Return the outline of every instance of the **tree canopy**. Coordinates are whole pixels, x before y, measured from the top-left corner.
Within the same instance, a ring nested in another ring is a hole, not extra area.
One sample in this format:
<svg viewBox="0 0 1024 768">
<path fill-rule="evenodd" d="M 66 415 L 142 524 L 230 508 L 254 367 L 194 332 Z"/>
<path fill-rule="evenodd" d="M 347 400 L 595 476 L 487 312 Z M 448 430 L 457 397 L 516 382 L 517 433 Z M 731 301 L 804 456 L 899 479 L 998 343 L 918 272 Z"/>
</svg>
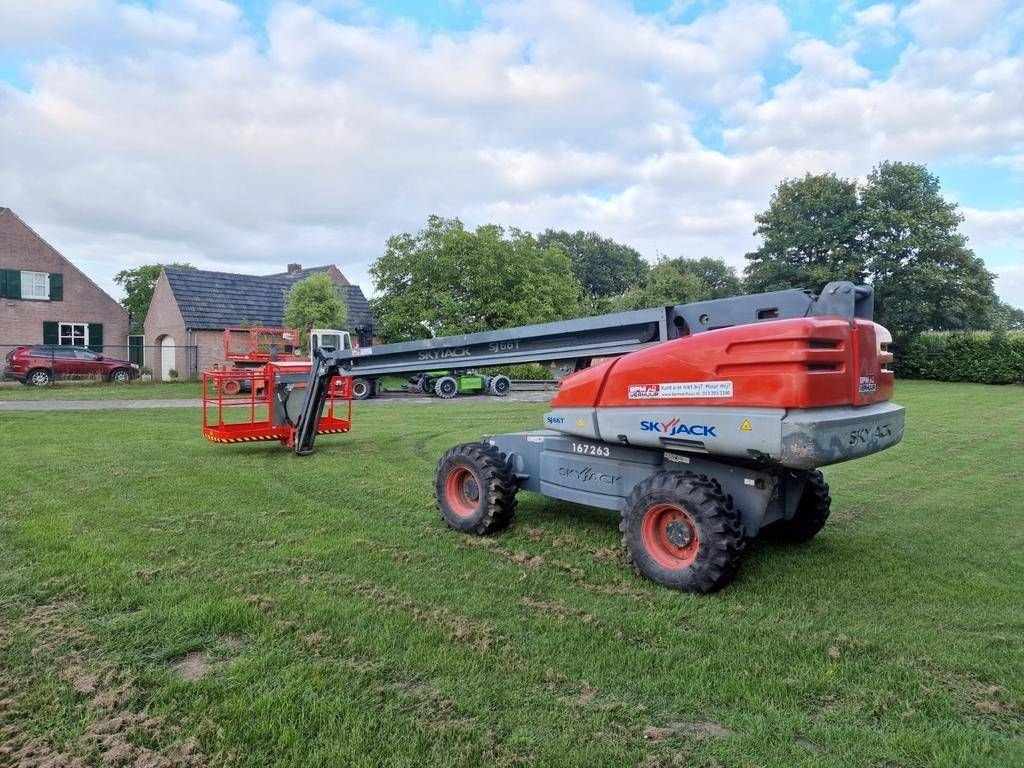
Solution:
<svg viewBox="0 0 1024 768">
<path fill-rule="evenodd" d="M 763 245 L 747 256 L 747 287 L 750 292 L 797 287 L 817 290 L 830 280 L 870 281 L 875 288 L 875 318 L 901 340 L 927 329 L 952 330 L 986 327 L 998 305 L 992 285 L 993 276 L 967 246 L 966 237 L 958 229 L 963 218 L 956 205 L 942 198 L 938 178 L 921 165 L 885 161 L 872 170 L 863 186 L 828 173 L 780 182 L 767 210 L 755 217 Z"/>
<path fill-rule="evenodd" d="M 762 236 L 763 243 L 756 251 L 746 254 L 748 264 L 745 270 L 747 287 L 752 293 L 796 287 L 819 288 L 831 280 L 848 280 L 859 283 L 865 279 L 865 255 L 861 239 L 862 217 L 856 182 L 828 173 L 781 181 L 772 197 L 768 209 L 755 216 L 755 234 Z"/>
<path fill-rule="evenodd" d="M 327 274 L 320 273 L 312 275 L 295 283 L 288 292 L 285 305 L 284 322 L 287 327 L 298 329 L 302 337 L 302 345 L 305 346 L 306 335 L 309 328 L 344 329 L 347 319 L 347 307 L 340 296 L 334 283 Z"/>
<path fill-rule="evenodd" d="M 585 298 L 592 300 L 617 296 L 640 285 L 648 269 L 648 265 L 638 251 L 629 246 L 601 236 L 595 232 L 578 231 L 571 233 L 567 231 L 548 229 L 537 237 L 539 245 L 544 248 L 555 245 L 562 249 L 570 258 L 573 272 L 580 284 Z M 596 302 L 588 301 L 592 306 Z"/>
<path fill-rule="evenodd" d="M 646 272 L 640 286 L 624 293 L 612 301 L 612 307 L 620 310 L 648 308 L 738 295 L 743 292 L 743 285 L 734 268 L 719 259 L 708 257 L 693 259 L 679 258 L 663 258 Z"/>
<path fill-rule="evenodd" d="M 171 263 L 146 265 L 118 272 L 113 280 L 124 289 L 125 295 L 120 304 L 131 314 L 133 330 L 141 327 L 145 320 L 154 293 L 155 285 L 164 266 L 185 269 L 196 269 L 193 265 L 185 263 Z"/>
<path fill-rule="evenodd" d="M 460 220 L 431 216 L 425 228 L 414 234 L 405 233 L 389 237 L 384 254 L 369 269 L 379 295 L 371 303 L 379 322 L 378 333 L 386 342 L 481 331 L 575 317 L 579 315 L 581 287 L 573 272 L 570 256 L 553 244 L 544 246 L 532 235 L 514 228 L 508 230 L 496 225 L 485 225 L 469 231 Z"/>
<path fill-rule="evenodd" d="M 891 327 L 894 335 L 906 337 L 927 329 L 954 330 L 986 327 L 997 301 L 993 288 L 993 276 L 967 246 L 967 238 L 957 230 L 963 219 L 955 204 L 941 197 L 939 179 L 921 165 L 885 161 L 872 171 L 862 193 L 864 236 L 869 270 L 875 289 L 875 315 L 878 322 Z"/>
</svg>

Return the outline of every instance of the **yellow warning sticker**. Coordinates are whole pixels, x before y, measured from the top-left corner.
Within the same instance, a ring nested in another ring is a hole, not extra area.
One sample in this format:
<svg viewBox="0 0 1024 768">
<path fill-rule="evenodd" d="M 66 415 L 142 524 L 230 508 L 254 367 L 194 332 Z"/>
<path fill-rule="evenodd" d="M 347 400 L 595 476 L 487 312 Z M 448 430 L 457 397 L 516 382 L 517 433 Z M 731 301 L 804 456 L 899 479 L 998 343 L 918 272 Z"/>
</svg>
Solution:
<svg viewBox="0 0 1024 768">
<path fill-rule="evenodd" d="M 576 423 L 578 428 L 584 428 L 585 424 L 584 420 L 581 418 L 579 418 Z"/>
<path fill-rule="evenodd" d="M 749 419 L 744 419 L 740 427 L 740 431 L 752 431 L 752 426 Z"/>
</svg>

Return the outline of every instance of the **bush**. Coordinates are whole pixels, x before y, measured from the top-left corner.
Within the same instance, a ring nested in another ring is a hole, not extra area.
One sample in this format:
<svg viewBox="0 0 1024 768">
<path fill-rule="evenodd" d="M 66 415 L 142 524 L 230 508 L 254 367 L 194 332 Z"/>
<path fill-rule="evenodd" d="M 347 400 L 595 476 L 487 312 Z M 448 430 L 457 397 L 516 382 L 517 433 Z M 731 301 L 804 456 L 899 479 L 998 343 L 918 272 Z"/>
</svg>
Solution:
<svg viewBox="0 0 1024 768">
<path fill-rule="evenodd" d="M 492 367 L 481 369 L 481 372 L 492 375 L 503 374 L 514 380 L 552 380 L 555 378 L 551 370 L 541 364 L 520 364 L 515 365 Z"/>
<path fill-rule="evenodd" d="M 995 384 L 1024 383 L 1024 332 L 978 332 L 926 333 L 917 337 L 896 353 L 896 374 L 903 378 Z"/>
</svg>

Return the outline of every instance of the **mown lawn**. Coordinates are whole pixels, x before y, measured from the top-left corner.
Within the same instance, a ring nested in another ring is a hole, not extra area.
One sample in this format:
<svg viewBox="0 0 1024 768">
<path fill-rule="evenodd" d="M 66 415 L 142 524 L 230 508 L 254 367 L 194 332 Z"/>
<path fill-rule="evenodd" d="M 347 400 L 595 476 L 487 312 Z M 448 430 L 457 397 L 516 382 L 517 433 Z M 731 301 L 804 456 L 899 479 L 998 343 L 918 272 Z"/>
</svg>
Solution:
<svg viewBox="0 0 1024 768">
<path fill-rule="evenodd" d="M 273 445 L 215 447 L 199 437 L 196 411 L 3 414 L 0 420 L 0 750 L 0 764 L 37 765 L 36 758 L 81 756 L 87 764 L 163 765 L 428 766 L 1018 766 L 1024 764 L 1024 388 L 900 382 L 897 400 L 909 407 L 907 439 L 891 452 L 826 470 L 835 498 L 833 519 L 819 538 L 803 548 L 757 543 L 732 587 L 712 597 L 677 594 L 639 579 L 622 566 L 614 515 L 523 494 L 516 525 L 491 541 L 448 533 L 433 511 L 431 476 L 435 461 L 449 445 L 491 432 L 538 426 L 544 405 L 473 402 L 357 407 L 354 433 L 322 440 L 315 456 L 300 459 Z"/>
<path fill-rule="evenodd" d="M 23 386 L 16 383 L 6 383 L 0 390 L 0 401 L 93 400 L 192 399 L 201 397 L 201 384 L 197 381 L 163 382 L 146 382 L 138 381 L 122 384 L 107 382 L 70 382 L 58 382 L 46 387 Z"/>
</svg>

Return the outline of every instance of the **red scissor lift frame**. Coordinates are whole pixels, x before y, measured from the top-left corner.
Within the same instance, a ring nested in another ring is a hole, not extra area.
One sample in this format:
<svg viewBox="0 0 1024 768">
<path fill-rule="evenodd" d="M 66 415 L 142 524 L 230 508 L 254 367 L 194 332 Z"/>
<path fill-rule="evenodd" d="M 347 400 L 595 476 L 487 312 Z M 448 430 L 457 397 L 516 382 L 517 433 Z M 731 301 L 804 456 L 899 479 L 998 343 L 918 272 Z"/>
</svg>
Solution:
<svg viewBox="0 0 1024 768">
<path fill-rule="evenodd" d="M 274 402 L 277 380 L 286 373 L 294 380 L 295 374 L 308 375 L 310 363 L 285 362 L 279 364 L 271 363 L 257 369 L 236 369 L 207 371 L 203 373 L 203 434 L 208 440 L 218 443 L 235 443 L 278 440 L 283 445 L 292 446 L 294 438 L 294 427 L 288 423 L 274 423 L 275 406 Z M 351 430 L 351 376 L 334 376 L 331 381 L 327 397 L 317 431 L 317 435 L 343 433 Z M 300 397 L 306 387 L 302 384 L 294 387 L 296 397 Z"/>
</svg>

